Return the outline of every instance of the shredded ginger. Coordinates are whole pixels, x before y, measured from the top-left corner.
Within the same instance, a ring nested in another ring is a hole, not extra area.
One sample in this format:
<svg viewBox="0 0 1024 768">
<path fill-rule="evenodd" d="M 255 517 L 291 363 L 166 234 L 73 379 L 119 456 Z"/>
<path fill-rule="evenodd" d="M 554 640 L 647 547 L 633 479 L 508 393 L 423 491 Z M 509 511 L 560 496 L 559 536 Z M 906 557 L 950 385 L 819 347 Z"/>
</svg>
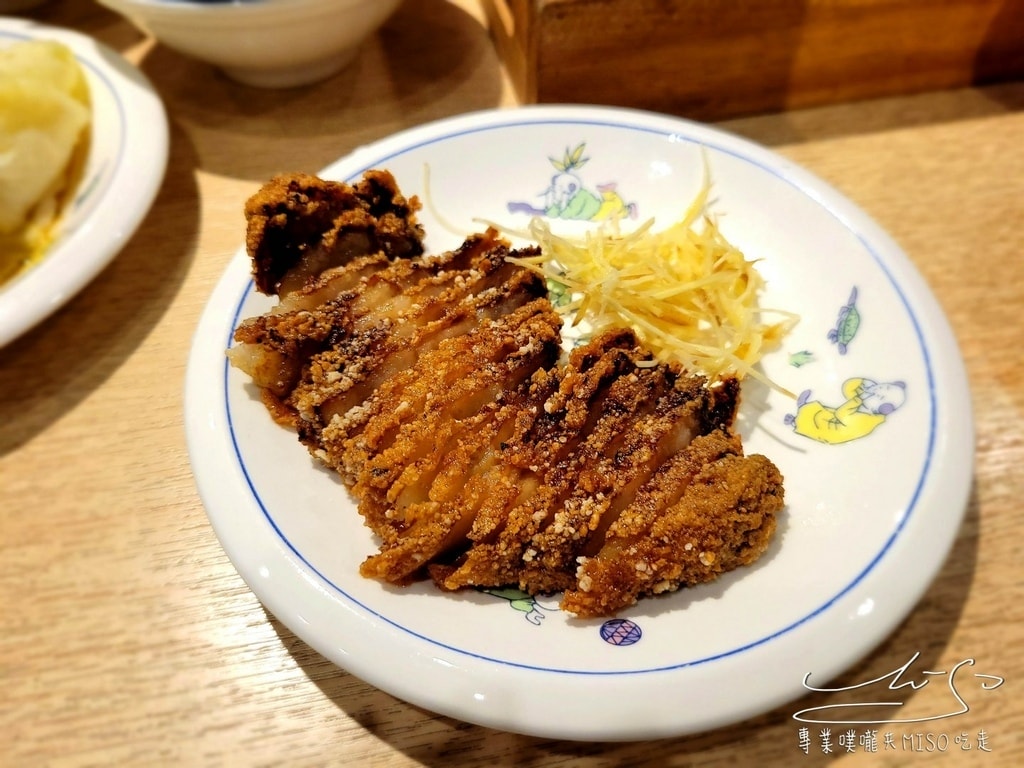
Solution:
<svg viewBox="0 0 1024 768">
<path fill-rule="evenodd" d="M 765 353 L 776 348 L 797 319 L 792 313 L 771 310 L 783 318 L 774 324 L 765 322 L 757 300 L 765 281 L 740 250 L 731 245 L 705 211 L 710 185 L 706 182 L 681 219 L 662 231 L 653 231 L 653 218 L 632 233 L 622 234 L 608 228 L 587 232 L 581 240 L 555 235 L 546 220 L 534 217 L 523 236 L 540 244 L 541 255 L 513 260 L 542 274 L 561 301 L 554 302 L 575 327 L 585 321 L 595 332 L 610 326 L 630 325 L 661 362 L 673 360 L 714 380 L 729 376 L 755 378 L 781 391 L 787 392 L 753 368 Z"/>
</svg>

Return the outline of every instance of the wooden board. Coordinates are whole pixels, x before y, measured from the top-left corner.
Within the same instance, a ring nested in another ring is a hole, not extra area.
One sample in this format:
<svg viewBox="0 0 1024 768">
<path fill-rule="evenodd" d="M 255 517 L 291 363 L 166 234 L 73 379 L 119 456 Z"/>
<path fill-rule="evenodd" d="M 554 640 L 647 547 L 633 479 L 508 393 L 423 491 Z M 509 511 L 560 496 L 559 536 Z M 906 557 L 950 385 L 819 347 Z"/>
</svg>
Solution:
<svg viewBox="0 0 1024 768">
<path fill-rule="evenodd" d="M 1015 79 L 1024 78 L 1024 0 L 483 0 L 494 39 L 523 103 L 596 103 L 655 109 L 700 119 L 712 119 Z"/>
</svg>

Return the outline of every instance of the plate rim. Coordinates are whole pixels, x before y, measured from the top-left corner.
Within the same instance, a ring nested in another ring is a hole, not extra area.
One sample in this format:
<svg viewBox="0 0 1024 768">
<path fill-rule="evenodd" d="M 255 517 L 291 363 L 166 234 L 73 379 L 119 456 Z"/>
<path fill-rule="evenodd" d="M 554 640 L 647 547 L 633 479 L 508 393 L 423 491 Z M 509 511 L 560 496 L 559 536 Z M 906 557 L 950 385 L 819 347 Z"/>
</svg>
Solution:
<svg viewBox="0 0 1024 768">
<path fill-rule="evenodd" d="M 844 213 L 855 221 L 836 215 L 840 222 L 863 239 L 868 236 L 902 259 L 899 282 L 890 274 L 892 284 L 908 289 L 914 300 L 909 303 L 920 316 L 930 335 L 937 337 L 930 348 L 935 352 L 939 340 L 954 340 L 947 319 L 914 265 L 893 239 L 853 202 L 802 167 L 753 142 L 714 128 L 675 117 L 631 109 L 585 106 L 548 105 L 472 112 L 401 131 L 343 156 L 320 172 L 328 178 L 339 178 L 338 169 L 373 166 L 394 147 L 414 148 L 408 142 L 433 135 L 434 139 L 463 127 L 500 127 L 508 122 L 544 122 L 556 117 L 571 122 L 593 119 L 675 126 L 692 136 L 724 140 L 761 159 L 768 157 L 776 169 L 784 170 L 788 180 L 823 206 L 820 196 L 838 201 Z M 711 718 L 703 723 L 686 724 L 661 722 L 642 725 L 540 723 L 530 717 L 518 720 L 487 714 L 487 709 L 441 702 L 408 685 L 404 687 L 376 674 L 372 664 L 361 664 L 348 653 L 342 657 L 320 637 L 311 637 L 302 625 L 294 626 L 277 613 L 294 614 L 255 569 L 246 567 L 251 559 L 214 508 L 216 492 L 198 467 L 196 481 L 213 526 L 224 549 L 256 596 L 292 631 L 332 661 L 374 685 L 422 707 L 492 727 L 554 738 L 619 740 L 680 735 L 726 724 Z M 973 417 L 968 409 L 957 425 L 964 439 L 957 446 L 961 460 L 966 457 L 962 497 L 948 530 L 933 533 L 936 555 L 929 567 L 918 571 L 904 590 L 903 607 L 878 624 L 871 639 L 861 643 L 858 650 L 831 667 L 818 670 L 826 677 L 834 676 L 871 651 L 913 609 L 943 563 L 965 513 L 973 456 Z M 732 723 L 797 697 L 801 691 L 799 678 L 771 693 L 762 692 L 756 705 L 733 704 Z M 953 379 L 942 383 L 942 388 L 967 392 L 966 372 L 954 341 L 952 347 L 942 344 L 934 369 L 953 367 Z M 242 286 L 237 282 L 247 258 L 243 249 L 236 253 L 218 286 Z M 186 407 L 190 456 L 200 449 L 202 427 L 195 422 L 193 408 Z M 194 360 L 190 359 L 185 401 L 194 403 L 198 396 Z M 292 561 L 290 568 L 304 569 L 284 550 L 276 554 Z M 823 611 L 847 596 L 843 592 L 819 610 Z M 203 322 L 196 332 L 195 344 L 202 343 Z M 901 546 L 906 539 L 894 534 L 893 546 Z M 212 297 L 203 318 L 212 310 Z"/>
<path fill-rule="evenodd" d="M 123 131 L 123 142 L 117 152 L 117 163 L 98 203 L 78 227 L 60 238 L 38 262 L 0 287 L 0 348 L 29 331 L 55 312 L 89 284 L 122 250 L 147 215 L 163 182 L 169 158 L 169 125 L 165 107 L 153 85 L 142 72 L 109 46 L 81 32 L 28 19 L 0 17 L 0 36 L 21 40 L 48 39 L 64 43 L 69 47 L 90 78 L 103 82 L 116 102 Z"/>
</svg>

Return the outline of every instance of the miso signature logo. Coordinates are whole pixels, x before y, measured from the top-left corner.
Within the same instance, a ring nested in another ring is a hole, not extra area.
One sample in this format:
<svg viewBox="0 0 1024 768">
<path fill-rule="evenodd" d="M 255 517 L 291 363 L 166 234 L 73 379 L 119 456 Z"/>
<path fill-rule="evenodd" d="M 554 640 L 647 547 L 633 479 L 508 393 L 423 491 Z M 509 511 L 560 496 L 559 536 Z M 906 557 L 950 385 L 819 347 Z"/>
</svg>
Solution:
<svg viewBox="0 0 1024 768">
<path fill-rule="evenodd" d="M 970 681 L 974 692 L 995 690 L 1004 683 L 1004 678 L 994 675 L 975 673 L 969 678 L 967 669 L 975 666 L 974 658 L 966 658 L 947 670 L 921 670 L 919 680 L 910 670 L 921 654 L 917 652 L 906 663 L 892 671 L 870 680 L 845 687 L 827 688 L 812 686 L 809 681 L 812 673 L 807 673 L 803 679 L 803 686 L 812 692 L 837 693 L 849 691 L 861 691 L 873 700 L 817 706 L 801 710 L 793 715 L 794 719 L 802 722 L 824 724 L 852 723 L 875 724 L 913 723 L 939 720 L 967 713 L 970 708 L 964 695 L 968 690 L 964 683 Z M 945 687 L 944 695 L 939 697 L 941 708 L 917 717 L 869 719 L 858 717 L 858 708 L 890 708 L 895 711 L 906 703 L 902 696 L 885 692 L 917 691 L 933 683 Z"/>
</svg>

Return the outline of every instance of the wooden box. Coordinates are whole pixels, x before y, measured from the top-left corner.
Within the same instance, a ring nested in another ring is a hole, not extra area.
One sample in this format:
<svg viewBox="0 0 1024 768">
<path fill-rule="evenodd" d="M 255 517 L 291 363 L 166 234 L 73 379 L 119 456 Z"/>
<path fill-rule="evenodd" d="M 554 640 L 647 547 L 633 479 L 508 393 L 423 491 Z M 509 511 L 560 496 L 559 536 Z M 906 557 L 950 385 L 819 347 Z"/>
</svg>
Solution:
<svg viewBox="0 0 1024 768">
<path fill-rule="evenodd" d="M 1024 0 L 483 0 L 495 43 L 523 103 L 594 103 L 653 109 L 705 120 L 1024 78 Z"/>
</svg>

